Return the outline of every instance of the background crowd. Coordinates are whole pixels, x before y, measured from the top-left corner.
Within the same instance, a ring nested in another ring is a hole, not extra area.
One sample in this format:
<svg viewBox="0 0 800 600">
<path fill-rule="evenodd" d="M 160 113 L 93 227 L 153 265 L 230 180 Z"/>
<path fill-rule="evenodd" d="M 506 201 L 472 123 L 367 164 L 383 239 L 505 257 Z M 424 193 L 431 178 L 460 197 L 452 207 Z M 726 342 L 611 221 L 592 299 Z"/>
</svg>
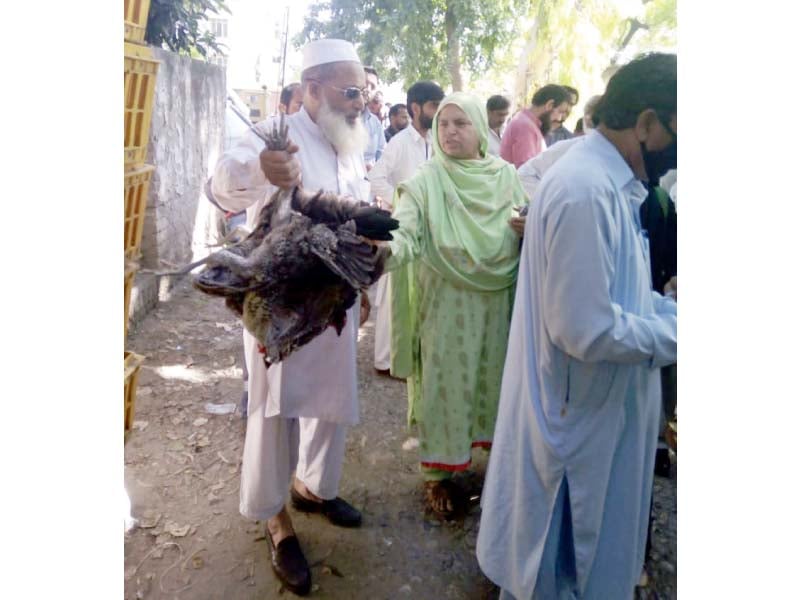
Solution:
<svg viewBox="0 0 800 600">
<path fill-rule="evenodd" d="M 250 131 L 218 160 L 211 191 L 224 210 L 246 211 L 251 228 L 274 191 L 302 185 L 384 208 L 398 220 L 384 276 L 366 293 L 375 312 L 375 370 L 384 375 L 407 380 L 408 422 L 419 434 L 420 469 L 430 510 L 446 519 L 457 518 L 467 505 L 467 494 L 451 476 L 470 467 L 473 448 L 491 449 L 476 556 L 485 574 L 502 588 L 502 598 L 629 598 L 641 575 L 647 547 L 654 470 L 670 463 L 666 448 L 655 451 L 673 413 L 677 330 L 675 200 L 661 186 L 661 179 L 677 166 L 677 61 L 675 55 L 651 54 L 636 59 L 613 74 L 604 93 L 585 103 L 579 132 L 570 132 L 563 124 L 580 99 L 579 90 L 550 82 L 536 90 L 529 105 L 509 118 L 510 102 L 500 94 L 483 101 L 466 92 L 446 93 L 436 82 L 421 80 L 408 87 L 405 105 L 385 106 L 376 69 L 363 66 L 352 43 L 322 38 L 305 46 L 302 81 L 283 90 L 280 111 L 287 113 L 291 143 L 286 150 L 265 149 L 260 136 Z M 355 305 L 340 336 L 330 329 L 276 365 L 262 367 L 255 338 L 245 331 L 249 402 L 239 511 L 246 517 L 266 521 L 273 570 L 289 589 L 301 595 L 310 591 L 311 573 L 285 507 L 287 486 L 295 509 L 321 513 L 337 526 L 358 527 L 361 511 L 337 496 L 347 428 L 359 421 L 355 354 L 359 316 Z M 257 125 L 267 133 L 274 118 Z"/>
</svg>

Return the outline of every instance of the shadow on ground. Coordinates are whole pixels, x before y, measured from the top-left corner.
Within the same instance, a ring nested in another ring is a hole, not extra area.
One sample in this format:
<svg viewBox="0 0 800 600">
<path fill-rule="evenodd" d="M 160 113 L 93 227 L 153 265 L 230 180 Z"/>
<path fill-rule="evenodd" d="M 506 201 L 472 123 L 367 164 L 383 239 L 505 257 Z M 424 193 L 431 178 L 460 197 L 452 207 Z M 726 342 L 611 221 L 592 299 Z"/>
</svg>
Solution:
<svg viewBox="0 0 800 600">
<path fill-rule="evenodd" d="M 239 473 L 245 426 L 238 409 L 241 392 L 241 327 L 221 301 L 196 292 L 185 282 L 178 287 L 172 299 L 151 312 L 128 337 L 127 348 L 147 357 L 139 378 L 134 429 L 125 448 L 125 482 L 139 526 L 125 536 L 125 598 L 257 599 L 264 600 L 295 597 L 281 588 L 269 567 L 263 524 L 244 519 L 238 512 Z M 361 330 L 359 345 L 359 386 L 362 423 L 349 431 L 340 495 L 362 510 L 365 524 L 357 530 L 335 528 L 320 516 L 291 512 L 301 544 L 312 567 L 313 597 L 335 600 L 374 599 L 495 599 L 498 590 L 481 575 L 474 553 L 480 512 L 477 506 L 461 521 L 445 524 L 425 512 L 414 435 L 405 425 L 406 404 L 405 383 L 377 375 L 372 368 L 373 322 L 369 320 Z M 638 595 L 645 598 L 675 597 L 675 477 L 656 479 L 655 560 L 650 563 L 651 585 Z M 479 486 L 488 456 L 482 449 L 473 453 L 476 474 L 466 475 L 466 484 Z M 224 404 L 237 406 L 233 414 L 212 414 L 208 409 L 220 411 Z"/>
</svg>

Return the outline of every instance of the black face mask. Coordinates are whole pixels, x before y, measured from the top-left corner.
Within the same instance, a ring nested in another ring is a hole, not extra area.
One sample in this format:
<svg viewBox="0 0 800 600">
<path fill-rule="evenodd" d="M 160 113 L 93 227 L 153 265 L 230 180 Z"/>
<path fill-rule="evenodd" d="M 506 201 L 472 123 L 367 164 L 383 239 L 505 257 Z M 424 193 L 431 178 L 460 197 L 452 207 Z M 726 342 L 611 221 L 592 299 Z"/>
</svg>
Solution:
<svg viewBox="0 0 800 600">
<path fill-rule="evenodd" d="M 666 174 L 669 170 L 677 168 L 677 139 L 675 138 L 672 143 L 662 150 L 656 151 L 652 151 L 648 150 L 643 142 L 640 142 L 641 151 L 649 184 L 657 185 L 661 177 Z"/>
</svg>

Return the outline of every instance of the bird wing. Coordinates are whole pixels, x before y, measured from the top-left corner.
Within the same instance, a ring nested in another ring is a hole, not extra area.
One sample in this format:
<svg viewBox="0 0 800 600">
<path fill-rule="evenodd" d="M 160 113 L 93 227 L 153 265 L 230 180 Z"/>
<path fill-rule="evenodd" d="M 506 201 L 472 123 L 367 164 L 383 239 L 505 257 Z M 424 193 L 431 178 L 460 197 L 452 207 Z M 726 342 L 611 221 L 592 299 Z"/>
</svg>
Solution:
<svg viewBox="0 0 800 600">
<path fill-rule="evenodd" d="M 392 240 L 391 231 L 399 228 L 399 222 L 393 218 L 389 212 L 364 202 L 349 201 L 338 197 L 334 194 L 326 193 L 321 190 L 312 196 L 300 188 L 295 188 L 292 193 L 291 204 L 293 209 L 310 218 L 316 223 L 324 223 L 340 225 L 352 220 L 355 224 L 355 230 L 357 234 L 373 240 Z"/>
<path fill-rule="evenodd" d="M 343 279 L 354 289 L 366 288 L 379 278 L 382 268 L 374 247 L 363 240 L 357 235 L 355 222 L 351 220 L 333 230 L 323 224 L 317 224 L 311 228 L 308 240 L 311 252 L 316 256 L 334 273 Z"/>
</svg>

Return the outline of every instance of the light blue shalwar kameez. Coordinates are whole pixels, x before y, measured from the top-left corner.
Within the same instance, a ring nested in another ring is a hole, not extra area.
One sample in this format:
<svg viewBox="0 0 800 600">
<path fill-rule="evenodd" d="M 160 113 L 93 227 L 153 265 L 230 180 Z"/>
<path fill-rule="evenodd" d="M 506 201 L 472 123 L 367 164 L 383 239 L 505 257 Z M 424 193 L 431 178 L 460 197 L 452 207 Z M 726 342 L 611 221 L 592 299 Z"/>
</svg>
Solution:
<svg viewBox="0 0 800 600">
<path fill-rule="evenodd" d="M 599 132 L 593 131 L 548 171 L 537 190 L 527 219 L 493 449 L 485 481 L 477 556 L 485 575 L 518 600 L 576 598 L 606 600 L 631 599 L 643 565 L 660 407 L 659 367 L 676 362 L 677 311 L 675 302 L 651 291 L 647 243 L 638 225 L 638 209 L 647 192 L 614 146 Z"/>
</svg>

